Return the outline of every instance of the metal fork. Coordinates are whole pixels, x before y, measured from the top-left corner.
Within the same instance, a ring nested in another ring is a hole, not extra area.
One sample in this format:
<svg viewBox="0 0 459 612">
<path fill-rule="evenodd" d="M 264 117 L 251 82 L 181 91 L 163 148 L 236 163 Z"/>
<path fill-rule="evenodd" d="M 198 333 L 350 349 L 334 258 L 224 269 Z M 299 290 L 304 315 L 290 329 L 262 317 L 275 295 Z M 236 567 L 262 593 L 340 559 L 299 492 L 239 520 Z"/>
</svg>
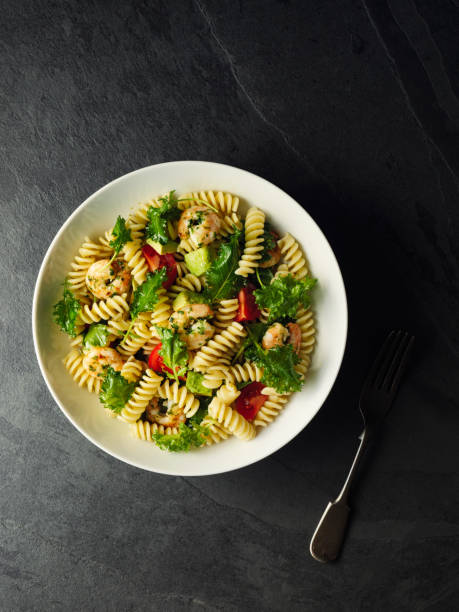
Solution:
<svg viewBox="0 0 459 612">
<path fill-rule="evenodd" d="M 361 442 L 344 485 L 335 501 L 329 503 L 312 537 L 310 544 L 310 553 L 317 561 L 326 562 L 334 560 L 338 557 L 344 538 L 350 511 L 348 500 L 351 488 L 363 456 L 370 443 L 379 429 L 392 404 L 395 397 L 415 338 L 404 331 L 392 331 L 386 339 L 365 381 L 360 397 L 359 406 L 364 422 L 364 430 L 360 438 Z"/>
</svg>

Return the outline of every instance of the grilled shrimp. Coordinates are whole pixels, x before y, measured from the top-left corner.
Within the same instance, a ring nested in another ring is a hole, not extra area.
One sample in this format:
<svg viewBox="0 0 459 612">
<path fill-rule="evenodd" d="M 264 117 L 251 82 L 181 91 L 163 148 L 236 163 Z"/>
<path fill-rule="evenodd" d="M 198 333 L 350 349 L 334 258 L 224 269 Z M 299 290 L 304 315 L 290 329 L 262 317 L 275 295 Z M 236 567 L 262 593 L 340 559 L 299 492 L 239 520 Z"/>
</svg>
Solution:
<svg viewBox="0 0 459 612">
<path fill-rule="evenodd" d="M 84 355 L 82 364 L 84 368 L 91 376 L 98 377 L 104 374 L 104 370 L 110 365 L 114 370 L 119 371 L 121 370 L 124 364 L 124 359 L 115 349 L 102 347 L 93 347 Z"/>
<path fill-rule="evenodd" d="M 125 264 L 122 260 L 118 259 L 111 262 L 107 259 L 103 259 L 97 261 L 90 266 L 86 275 L 86 285 L 96 298 L 103 299 L 107 299 L 111 297 L 115 294 L 120 294 L 127 293 L 130 287 L 131 275 Z"/>
<path fill-rule="evenodd" d="M 210 323 L 204 319 L 201 319 L 194 322 L 188 329 L 186 333 L 183 337 L 183 339 L 190 350 L 196 350 L 200 348 L 211 338 L 212 338 L 215 332 L 215 328 Z"/>
<path fill-rule="evenodd" d="M 181 408 L 171 400 L 166 400 L 162 402 L 155 396 L 150 402 L 146 409 L 146 417 L 150 422 L 165 426 L 166 427 L 173 427 L 185 422 L 186 418 Z"/>
<path fill-rule="evenodd" d="M 180 217 L 178 224 L 178 233 L 181 239 L 185 240 L 189 239 L 199 247 L 209 244 L 214 241 L 221 227 L 221 221 L 219 216 L 214 212 L 205 206 L 194 206 L 185 210 Z"/>
<path fill-rule="evenodd" d="M 294 350 L 297 355 L 299 355 L 301 346 L 301 329 L 298 323 L 288 323 L 287 326 L 289 333 L 288 342 L 292 345 Z"/>
<path fill-rule="evenodd" d="M 175 328 L 180 331 L 183 331 L 191 325 L 194 320 L 209 317 L 213 315 L 213 311 L 208 304 L 201 304 L 196 303 L 192 304 L 187 304 L 178 311 L 173 312 L 169 320 L 170 326 Z"/>
<path fill-rule="evenodd" d="M 284 345 L 286 342 L 292 345 L 295 353 L 299 354 L 301 346 L 301 327 L 296 323 L 289 322 L 285 327 L 279 323 L 275 323 L 267 329 L 262 340 L 262 347 L 265 349 L 270 349 L 275 347 Z"/>
<path fill-rule="evenodd" d="M 262 347 L 265 349 L 270 349 L 279 346 L 283 345 L 288 335 L 288 330 L 284 326 L 279 323 L 275 323 L 267 329 L 262 339 Z"/>
</svg>

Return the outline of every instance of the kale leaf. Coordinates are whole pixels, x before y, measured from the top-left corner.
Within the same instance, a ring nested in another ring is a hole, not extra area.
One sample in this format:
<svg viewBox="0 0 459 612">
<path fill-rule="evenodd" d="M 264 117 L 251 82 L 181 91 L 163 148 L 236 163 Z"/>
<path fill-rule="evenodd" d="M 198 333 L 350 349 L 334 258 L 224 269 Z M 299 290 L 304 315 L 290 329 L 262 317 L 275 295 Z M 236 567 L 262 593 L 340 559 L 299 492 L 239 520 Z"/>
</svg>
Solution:
<svg viewBox="0 0 459 612">
<path fill-rule="evenodd" d="M 256 302 L 261 309 L 267 308 L 269 311 L 269 322 L 281 320 L 288 318 L 295 318 L 298 306 L 308 307 L 310 303 L 310 291 L 318 280 L 307 277 L 301 280 L 294 279 L 292 275 L 289 274 L 285 276 L 277 278 L 270 284 L 255 291 L 254 294 Z"/>
<path fill-rule="evenodd" d="M 153 273 L 148 274 L 146 280 L 134 292 L 133 300 L 130 309 L 131 320 L 134 320 L 142 312 L 152 311 L 157 303 L 159 298 L 158 292 L 167 277 L 167 273 L 166 266 Z"/>
<path fill-rule="evenodd" d="M 63 285 L 63 298 L 53 306 L 53 319 L 60 327 L 62 331 L 75 338 L 76 332 L 75 325 L 78 314 L 80 310 L 80 303 L 69 288 L 68 280 L 66 279 Z"/>
<path fill-rule="evenodd" d="M 204 427 L 198 424 L 192 424 L 191 427 L 181 423 L 177 434 L 162 434 L 156 431 L 152 436 L 152 438 L 159 448 L 171 452 L 186 452 L 190 450 L 194 447 L 199 447 L 204 444 L 209 431 L 207 427 Z"/>
<path fill-rule="evenodd" d="M 260 381 L 269 387 L 273 387 L 279 393 L 287 393 L 300 390 L 302 385 L 302 380 L 300 375 L 295 371 L 294 366 L 298 363 L 299 359 L 295 352 L 291 344 L 281 346 L 277 346 L 269 350 L 263 349 L 260 343 L 260 335 L 262 331 L 262 327 L 247 326 L 248 336 L 244 355 L 246 359 L 255 363 L 263 369 L 263 374 Z"/>
<path fill-rule="evenodd" d="M 95 346 L 99 346 L 103 347 L 107 345 L 109 334 L 107 325 L 99 323 L 94 323 L 90 325 L 90 326 L 84 337 L 83 344 L 84 348 L 87 348 Z"/>
<path fill-rule="evenodd" d="M 126 228 L 126 222 L 124 218 L 119 215 L 111 233 L 115 237 L 108 244 L 115 250 L 110 260 L 110 262 L 114 260 L 117 256 L 122 248 L 127 242 L 131 240 L 131 235 L 130 230 Z"/>
<path fill-rule="evenodd" d="M 181 212 L 177 206 L 177 199 L 175 195 L 175 189 L 168 193 L 170 194 L 158 199 L 163 204 L 159 207 L 151 206 L 147 213 L 149 220 L 146 230 L 146 238 L 164 245 L 170 240 L 168 228 L 168 222 L 179 219 Z"/>
<path fill-rule="evenodd" d="M 109 366 L 102 384 L 99 396 L 100 400 L 106 408 L 108 408 L 114 412 L 119 414 L 130 398 L 137 383 L 133 382 L 131 383 L 122 376 L 120 372 L 116 371 L 110 366 Z"/>
<path fill-rule="evenodd" d="M 181 339 L 179 335 L 172 330 L 167 328 L 156 327 L 158 333 L 161 340 L 162 346 L 158 353 L 163 357 L 164 365 L 171 369 L 173 373 L 165 372 L 169 378 L 174 378 L 178 383 L 179 376 L 183 376 L 186 372 L 189 358 L 188 351 L 186 345 Z"/>
<path fill-rule="evenodd" d="M 239 240 L 241 232 L 237 231 L 231 235 L 228 241 L 221 244 L 218 250 L 217 255 L 205 275 L 206 287 L 204 294 L 211 302 L 219 301 L 236 295 L 241 283 L 241 277 L 235 274 L 235 271 L 238 267 L 240 256 L 240 247 Z"/>
</svg>

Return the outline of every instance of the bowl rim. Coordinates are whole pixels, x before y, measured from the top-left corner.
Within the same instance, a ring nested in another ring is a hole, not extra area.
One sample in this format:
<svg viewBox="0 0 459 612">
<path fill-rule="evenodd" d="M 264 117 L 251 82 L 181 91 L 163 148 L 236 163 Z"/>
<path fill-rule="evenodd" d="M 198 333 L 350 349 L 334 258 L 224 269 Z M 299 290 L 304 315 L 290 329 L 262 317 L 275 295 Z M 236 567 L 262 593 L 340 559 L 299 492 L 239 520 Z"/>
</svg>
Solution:
<svg viewBox="0 0 459 612">
<path fill-rule="evenodd" d="M 91 194 L 74 210 L 58 230 L 45 253 L 35 282 L 32 306 L 32 330 L 34 349 L 42 376 L 52 397 L 60 409 L 73 426 L 87 439 L 98 448 L 112 457 L 139 469 L 155 473 L 173 476 L 191 477 L 206 476 L 221 474 L 244 468 L 267 458 L 288 444 L 312 422 L 330 394 L 340 371 L 348 339 L 348 307 L 346 290 L 342 272 L 334 252 L 327 238 L 313 217 L 295 199 L 282 189 L 270 181 L 250 171 L 227 164 L 202 160 L 176 160 L 142 167 L 127 173 L 114 179 Z M 129 459 L 107 448 L 79 425 L 58 398 L 48 378 L 38 346 L 37 330 L 38 326 L 38 296 L 47 264 L 56 243 L 77 214 L 101 193 L 111 188 L 118 183 L 126 180 L 133 175 L 148 171 L 152 168 L 158 168 L 175 165 L 179 166 L 185 164 L 201 164 L 224 167 L 249 175 L 277 190 L 285 197 L 289 199 L 302 214 L 306 214 L 325 243 L 328 247 L 337 269 L 342 301 L 343 329 L 342 342 L 336 354 L 337 358 L 335 369 L 325 386 L 322 398 L 311 417 L 300 430 L 294 432 L 282 439 L 278 445 L 274 445 L 267 453 L 263 455 L 224 469 L 203 471 L 198 474 L 194 473 L 176 472 L 163 469 L 153 469 Z"/>
</svg>

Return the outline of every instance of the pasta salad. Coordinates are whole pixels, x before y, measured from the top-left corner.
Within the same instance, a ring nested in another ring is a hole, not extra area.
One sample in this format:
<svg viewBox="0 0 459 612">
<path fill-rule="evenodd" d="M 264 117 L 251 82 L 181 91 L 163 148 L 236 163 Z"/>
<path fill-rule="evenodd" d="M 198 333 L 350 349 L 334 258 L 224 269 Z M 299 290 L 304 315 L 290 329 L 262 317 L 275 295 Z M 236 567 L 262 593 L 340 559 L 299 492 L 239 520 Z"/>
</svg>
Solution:
<svg viewBox="0 0 459 612">
<path fill-rule="evenodd" d="M 292 393 L 300 390 L 308 370 L 315 341 L 314 317 L 310 305 L 310 293 L 317 281 L 309 275 L 307 262 L 300 246 L 290 233 L 281 237 L 259 207 L 249 207 L 245 217 L 239 212 L 239 198 L 228 193 L 205 191 L 178 196 L 174 190 L 165 195 L 140 205 L 125 219 L 119 215 L 113 227 L 95 241 L 87 237 L 75 257 L 63 286 L 63 298 L 54 305 L 53 318 L 60 328 L 69 335 L 71 347 L 63 362 L 78 386 L 97 394 L 107 414 L 129 424 L 133 434 L 140 439 L 154 443 L 162 450 L 183 451 L 220 442 L 232 436 L 248 441 L 254 438 L 259 430 L 271 423 L 284 407 Z"/>
</svg>

